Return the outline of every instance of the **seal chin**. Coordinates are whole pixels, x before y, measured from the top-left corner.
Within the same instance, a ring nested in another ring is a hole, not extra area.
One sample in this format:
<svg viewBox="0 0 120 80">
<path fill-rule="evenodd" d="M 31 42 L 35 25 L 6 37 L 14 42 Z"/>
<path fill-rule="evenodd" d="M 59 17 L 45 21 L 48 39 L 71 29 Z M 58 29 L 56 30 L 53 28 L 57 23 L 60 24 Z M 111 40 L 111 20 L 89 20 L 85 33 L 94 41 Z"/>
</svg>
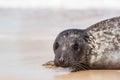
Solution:
<svg viewBox="0 0 120 80">
<path fill-rule="evenodd" d="M 65 64 L 55 64 L 55 66 L 61 67 L 65 67 L 63 68 L 68 67 L 70 66 L 66 64 Z"/>
<path fill-rule="evenodd" d="M 62 67 L 69 67 L 70 65 L 69 64 L 65 64 L 57 62 L 55 62 L 55 66 Z"/>
<path fill-rule="evenodd" d="M 65 67 L 63 68 L 69 67 L 69 65 L 61 65 L 61 67 Z"/>
</svg>

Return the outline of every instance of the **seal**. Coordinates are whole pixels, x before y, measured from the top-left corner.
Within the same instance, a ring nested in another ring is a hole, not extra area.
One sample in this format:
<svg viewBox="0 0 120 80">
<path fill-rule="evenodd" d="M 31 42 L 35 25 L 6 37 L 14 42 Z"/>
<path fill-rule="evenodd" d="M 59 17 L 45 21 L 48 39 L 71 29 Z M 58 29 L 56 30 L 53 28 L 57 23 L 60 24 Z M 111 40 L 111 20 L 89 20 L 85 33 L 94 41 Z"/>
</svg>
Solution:
<svg viewBox="0 0 120 80">
<path fill-rule="evenodd" d="M 69 29 L 62 32 L 58 35 L 54 43 L 53 48 L 55 55 L 54 62 L 55 66 L 66 67 L 70 67 L 73 72 L 82 70 L 86 70 L 103 69 L 120 69 L 120 17 L 113 17 L 115 18 L 108 19 L 97 23 L 91 26 L 86 29 Z"/>
</svg>

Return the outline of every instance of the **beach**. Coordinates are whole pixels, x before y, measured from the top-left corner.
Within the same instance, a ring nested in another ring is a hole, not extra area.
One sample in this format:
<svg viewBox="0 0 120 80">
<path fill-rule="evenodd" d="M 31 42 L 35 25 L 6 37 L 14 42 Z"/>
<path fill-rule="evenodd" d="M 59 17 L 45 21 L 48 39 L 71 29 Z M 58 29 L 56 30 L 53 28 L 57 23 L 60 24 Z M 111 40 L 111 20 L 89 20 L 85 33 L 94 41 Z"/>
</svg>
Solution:
<svg viewBox="0 0 120 80">
<path fill-rule="evenodd" d="M 120 76 L 120 70 L 95 70 L 81 71 L 73 73 L 72 74 L 68 68 L 48 68 L 44 66 L 41 65 L 45 63 L 47 63 L 46 62 L 54 59 L 53 44 L 56 37 L 61 31 L 68 29 L 84 29 L 102 20 L 118 16 L 120 16 L 120 10 L 110 10 L 102 9 L 98 10 L 94 9 L 86 10 L 77 10 L 53 9 L 3 9 L 1 8 L 0 11 L 0 60 L 0 80 L 81 80 L 108 80 L 106 79 L 113 80 L 119 80 Z"/>
</svg>

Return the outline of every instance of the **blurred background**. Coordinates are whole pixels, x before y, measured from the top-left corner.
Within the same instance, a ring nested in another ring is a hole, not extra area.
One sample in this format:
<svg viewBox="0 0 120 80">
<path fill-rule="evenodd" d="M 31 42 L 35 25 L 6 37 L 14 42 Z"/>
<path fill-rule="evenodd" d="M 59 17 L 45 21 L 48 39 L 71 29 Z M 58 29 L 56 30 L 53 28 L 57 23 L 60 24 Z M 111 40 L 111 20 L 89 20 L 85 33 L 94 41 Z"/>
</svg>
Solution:
<svg viewBox="0 0 120 80">
<path fill-rule="evenodd" d="M 52 45 L 56 36 L 63 30 L 73 28 L 84 29 L 95 23 L 100 21 L 106 19 L 113 17 L 120 16 L 120 0 L 0 0 L 0 80 L 22 80 L 20 79 L 27 80 L 42 80 L 40 79 L 49 80 L 58 80 L 64 77 L 65 77 L 64 79 L 67 80 L 73 77 L 77 80 L 79 79 L 78 74 L 77 73 L 75 74 L 78 78 L 72 75 L 72 76 L 68 74 L 66 78 L 64 74 L 65 74 L 70 71 L 66 70 L 57 70 L 47 69 L 41 65 L 46 62 L 54 59 L 54 54 L 52 49 Z M 95 80 L 104 80 L 110 76 L 111 75 L 113 76 L 108 80 L 115 80 L 120 78 L 120 77 L 116 76 L 119 75 L 118 71 L 113 74 L 107 75 L 107 77 L 102 78 L 103 74 L 105 75 L 104 71 L 97 74 L 100 74 L 97 79 L 97 76 Z M 86 72 L 85 75 L 80 75 L 81 78 L 87 80 L 91 80 L 95 79 L 94 74 L 95 76 L 96 72 Z M 84 77 L 88 74 L 88 78 Z M 63 76 L 60 75 L 62 74 Z"/>
</svg>

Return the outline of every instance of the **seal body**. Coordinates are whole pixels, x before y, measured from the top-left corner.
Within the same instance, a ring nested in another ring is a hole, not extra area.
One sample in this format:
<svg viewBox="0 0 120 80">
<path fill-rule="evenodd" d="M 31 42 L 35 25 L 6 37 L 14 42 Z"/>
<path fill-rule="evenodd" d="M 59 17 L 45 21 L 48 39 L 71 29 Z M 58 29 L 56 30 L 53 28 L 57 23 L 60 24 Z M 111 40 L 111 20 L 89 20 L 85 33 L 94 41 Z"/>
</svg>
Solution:
<svg viewBox="0 0 120 80">
<path fill-rule="evenodd" d="M 73 71 L 85 70 L 94 69 L 120 69 L 120 17 L 116 17 L 114 18 L 108 19 L 97 23 L 91 26 L 86 29 L 83 30 L 79 29 L 72 29 L 66 30 L 60 33 L 57 37 L 54 43 L 53 49 L 54 48 L 55 57 L 54 62 L 56 66 L 66 67 L 70 67 L 72 70 Z"/>
<path fill-rule="evenodd" d="M 87 29 L 86 28 L 86 32 L 89 36 L 91 40 L 88 41 L 91 41 L 87 44 L 89 44 L 89 47 L 91 47 L 90 64 L 91 69 L 120 69 L 120 17 L 116 17 L 116 18 L 109 19 L 98 23 L 94 25 L 93 25 Z"/>
</svg>

